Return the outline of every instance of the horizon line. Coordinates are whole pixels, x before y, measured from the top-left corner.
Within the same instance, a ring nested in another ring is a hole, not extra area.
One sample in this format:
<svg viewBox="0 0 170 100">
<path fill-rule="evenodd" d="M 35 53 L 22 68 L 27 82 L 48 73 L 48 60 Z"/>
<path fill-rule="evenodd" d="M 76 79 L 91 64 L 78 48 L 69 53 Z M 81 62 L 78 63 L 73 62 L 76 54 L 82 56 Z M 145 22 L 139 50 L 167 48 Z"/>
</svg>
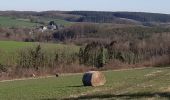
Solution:
<svg viewBox="0 0 170 100">
<path fill-rule="evenodd" d="M 138 13 L 146 13 L 159 14 L 165 14 L 170 15 L 170 13 L 165 13 L 155 12 L 151 12 L 147 11 L 149 12 L 145 11 L 125 11 L 127 10 L 121 11 L 111 11 L 107 10 L 109 11 L 103 10 L 39 10 L 41 11 L 35 10 L 0 10 L 0 12 L 6 12 L 4 11 L 9 12 L 7 11 L 11 12 L 9 11 L 13 12 L 11 11 L 16 12 L 14 11 L 19 12 L 45 12 L 52 11 L 61 12 L 65 12 L 69 11 L 67 12 L 71 11 L 69 12 L 74 11 L 83 11 L 81 12 L 86 11 L 84 12 L 88 11 L 87 12 L 89 11 L 94 12 L 125 12 Z"/>
</svg>

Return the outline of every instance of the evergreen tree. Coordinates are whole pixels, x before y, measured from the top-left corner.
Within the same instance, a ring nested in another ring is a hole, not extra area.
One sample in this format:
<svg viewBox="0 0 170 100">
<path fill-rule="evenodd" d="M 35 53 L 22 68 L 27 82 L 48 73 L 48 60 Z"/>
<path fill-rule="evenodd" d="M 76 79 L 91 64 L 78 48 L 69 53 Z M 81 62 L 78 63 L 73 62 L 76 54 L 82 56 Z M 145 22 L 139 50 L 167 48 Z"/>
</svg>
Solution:
<svg viewBox="0 0 170 100">
<path fill-rule="evenodd" d="M 84 63 L 84 51 L 82 47 L 81 47 L 79 51 L 79 63 L 82 64 Z"/>
<path fill-rule="evenodd" d="M 105 63 L 106 65 L 106 59 L 107 61 L 106 57 L 107 51 L 106 52 L 105 48 L 102 47 L 100 52 L 97 58 L 97 66 L 98 68 L 103 67 L 104 67 Z"/>
</svg>

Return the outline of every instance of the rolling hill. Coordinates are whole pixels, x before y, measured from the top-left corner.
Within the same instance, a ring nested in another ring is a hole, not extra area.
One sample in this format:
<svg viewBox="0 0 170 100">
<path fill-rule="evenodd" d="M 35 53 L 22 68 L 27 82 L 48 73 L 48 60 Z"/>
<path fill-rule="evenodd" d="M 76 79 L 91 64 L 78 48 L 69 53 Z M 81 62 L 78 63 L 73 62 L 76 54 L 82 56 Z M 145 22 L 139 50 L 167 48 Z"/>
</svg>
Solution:
<svg viewBox="0 0 170 100">
<path fill-rule="evenodd" d="M 0 26 L 3 27 L 33 27 L 40 24 L 37 23 L 33 23 L 28 20 L 30 19 L 16 19 L 9 17 L 0 16 Z"/>
<path fill-rule="evenodd" d="M 93 11 L 49 11 L 39 12 L 21 11 L 0 11 L 0 15 L 3 16 L 11 16 L 19 18 L 27 18 L 25 19 L 34 18 L 49 18 L 68 21 L 73 22 L 87 22 L 104 23 L 128 23 L 141 24 L 141 23 L 145 25 L 149 23 L 153 24 L 158 23 L 169 23 L 170 21 L 170 15 L 168 14 L 153 13 L 139 12 L 111 12 Z"/>
</svg>

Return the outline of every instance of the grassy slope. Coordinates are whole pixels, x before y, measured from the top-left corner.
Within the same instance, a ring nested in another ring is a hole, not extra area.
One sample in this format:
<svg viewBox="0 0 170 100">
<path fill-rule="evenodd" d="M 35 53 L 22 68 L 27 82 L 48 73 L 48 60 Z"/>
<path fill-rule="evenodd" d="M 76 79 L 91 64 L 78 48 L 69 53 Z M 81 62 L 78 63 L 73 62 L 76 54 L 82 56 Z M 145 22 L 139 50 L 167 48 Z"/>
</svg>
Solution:
<svg viewBox="0 0 170 100">
<path fill-rule="evenodd" d="M 37 25 L 37 23 L 32 23 L 28 21 L 21 20 L 13 19 L 9 17 L 6 17 L 0 16 L 0 26 L 5 27 L 32 27 Z"/>
<path fill-rule="evenodd" d="M 7 63 L 7 61 L 11 61 L 11 59 L 13 63 L 13 59 L 15 63 L 15 59 L 12 58 L 16 58 L 15 55 L 16 57 L 16 52 L 21 49 L 33 46 L 40 44 L 43 49 L 47 51 L 52 52 L 56 50 L 69 50 L 65 52 L 69 52 L 67 53 L 72 52 L 78 52 L 79 48 L 78 46 L 72 45 L 57 44 L 47 43 L 42 43 L 28 42 L 24 42 L 8 41 L 0 41 L 0 63 Z"/>
<path fill-rule="evenodd" d="M 69 26 L 73 24 L 73 22 L 66 21 L 64 20 L 57 19 L 53 21 L 56 21 L 54 22 L 65 26 Z"/>
<path fill-rule="evenodd" d="M 13 59 L 16 55 L 16 53 L 19 49 L 32 46 L 34 44 L 30 42 L 22 42 L 8 41 L 0 41 L 0 63 L 2 64 L 6 64 L 7 62 L 12 60 L 13 63 Z"/>
<path fill-rule="evenodd" d="M 15 51 L 16 49 L 28 46 L 30 46 L 34 43 L 28 42 L 23 42 L 9 41 L 0 41 L 0 49 L 8 52 Z"/>
<path fill-rule="evenodd" d="M 13 19 L 9 17 L 0 16 L 0 26 L 5 27 L 36 27 L 34 26 L 38 25 L 40 24 L 30 22 L 29 19 Z M 40 20 L 44 21 L 47 25 L 50 21 L 54 21 L 58 24 L 60 24 L 66 26 L 70 26 L 70 25 L 74 23 L 72 22 L 71 22 L 63 20 L 58 19 L 46 18 L 41 18 Z"/>
<path fill-rule="evenodd" d="M 39 20 L 40 22 L 44 22 L 47 26 L 51 20 L 52 21 L 53 21 L 57 24 L 61 25 L 66 26 L 66 27 L 71 25 L 75 23 L 76 22 L 70 22 L 65 20 L 53 18 L 41 17 L 36 20 Z"/>
<path fill-rule="evenodd" d="M 4 50 L 8 52 L 14 51 L 18 49 L 31 46 L 39 44 L 43 46 L 42 47 L 47 49 L 60 48 L 69 47 L 73 47 L 74 49 L 78 49 L 78 46 L 72 45 L 57 44 L 51 43 L 45 43 L 31 42 L 24 42 L 10 41 L 0 41 L 0 50 Z"/>
<path fill-rule="evenodd" d="M 47 24 L 51 21 L 55 21 L 56 24 L 64 25 L 65 26 L 69 26 L 73 24 L 75 22 L 70 22 L 65 20 L 57 19 L 43 19 L 48 22 L 45 23 Z"/>
<path fill-rule="evenodd" d="M 11 100 L 11 98 L 14 100 L 55 100 L 63 98 L 72 97 L 77 97 L 77 99 L 112 99 L 135 99 L 133 100 L 139 99 L 143 100 L 144 99 L 148 100 L 149 99 L 165 99 L 169 100 L 170 98 L 170 89 L 169 85 L 170 79 L 169 80 L 170 74 L 169 75 L 170 68 L 166 68 L 162 69 L 158 68 L 145 68 L 147 69 L 142 69 L 115 71 L 111 71 L 105 72 L 106 77 L 107 79 L 107 83 L 105 86 L 97 87 L 83 87 L 81 82 L 82 74 L 77 75 L 63 76 L 62 76 L 58 78 L 52 77 L 53 78 L 35 79 L 18 81 L 8 82 L 1 82 L 0 85 L 0 95 L 1 99 L 6 100 Z"/>
</svg>

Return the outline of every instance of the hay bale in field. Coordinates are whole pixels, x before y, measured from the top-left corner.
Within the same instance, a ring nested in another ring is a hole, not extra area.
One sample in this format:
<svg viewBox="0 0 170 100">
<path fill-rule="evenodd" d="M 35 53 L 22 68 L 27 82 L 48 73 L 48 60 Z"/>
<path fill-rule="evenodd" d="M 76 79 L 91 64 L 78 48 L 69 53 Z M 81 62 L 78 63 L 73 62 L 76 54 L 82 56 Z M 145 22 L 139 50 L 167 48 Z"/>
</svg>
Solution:
<svg viewBox="0 0 170 100">
<path fill-rule="evenodd" d="M 92 86 L 96 87 L 97 86 L 101 86 L 105 84 L 106 82 L 106 81 L 105 77 L 103 73 L 98 71 L 88 71 L 90 72 L 86 72 L 83 76 L 83 79 L 82 79 L 84 86 Z"/>
</svg>

